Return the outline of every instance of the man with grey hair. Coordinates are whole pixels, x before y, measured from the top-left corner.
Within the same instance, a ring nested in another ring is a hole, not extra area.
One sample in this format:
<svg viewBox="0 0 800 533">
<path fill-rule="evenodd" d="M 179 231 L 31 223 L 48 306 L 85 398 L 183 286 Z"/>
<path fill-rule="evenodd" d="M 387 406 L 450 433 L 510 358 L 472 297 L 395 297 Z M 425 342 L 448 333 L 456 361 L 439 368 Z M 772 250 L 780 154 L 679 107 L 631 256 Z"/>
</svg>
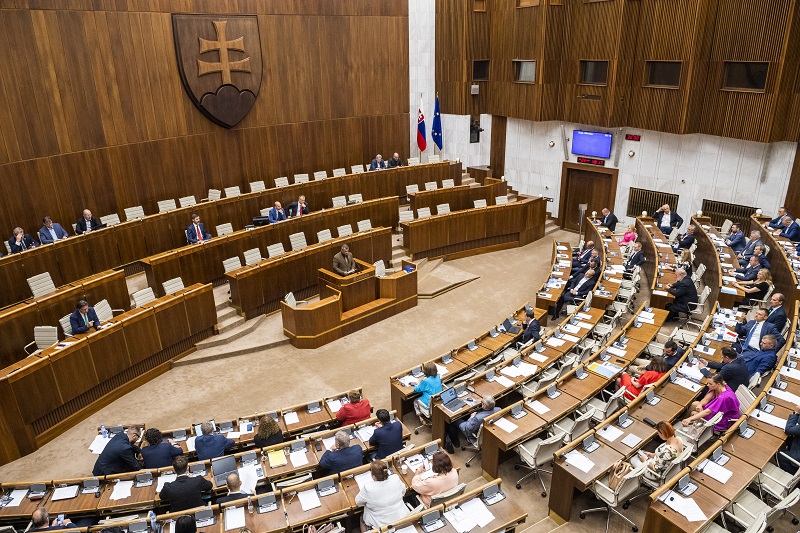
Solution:
<svg viewBox="0 0 800 533">
<path fill-rule="evenodd" d="M 750 237 L 746 244 L 744 249 L 737 256 L 737 258 L 741 267 L 745 267 L 749 263 L 749 259 L 755 252 L 755 248 L 758 246 L 763 246 L 763 242 L 761 240 L 761 234 L 759 230 L 752 230 L 750 233 Z"/>
<path fill-rule="evenodd" d="M 319 461 L 320 468 L 324 471 L 324 475 L 336 474 L 362 465 L 363 461 L 363 455 L 361 446 L 350 446 L 350 434 L 340 429 L 335 435 L 333 446 L 323 454 Z"/>
<path fill-rule="evenodd" d="M 696 238 L 694 234 L 696 226 L 692 224 L 686 228 L 686 233 L 679 237 L 679 239 L 673 245 L 673 251 L 677 253 L 679 249 L 680 250 L 689 249 L 694 242 Z"/>
<path fill-rule="evenodd" d="M 356 264 L 352 253 L 349 252 L 349 247 L 346 243 L 341 246 L 341 251 L 334 256 L 332 267 L 336 273 L 342 276 L 346 276 L 355 272 L 356 270 Z"/>
<path fill-rule="evenodd" d="M 135 443 L 140 439 L 140 428 L 133 426 L 125 430 L 118 433 L 109 441 L 96 461 L 92 473 L 95 476 L 103 476 L 135 471 L 141 469 L 142 465 L 137 457 L 140 453 L 140 449 Z"/>
<path fill-rule="evenodd" d="M 386 169 L 386 164 L 383 160 L 381 154 L 377 154 L 376 157 L 372 161 L 369 168 L 370 171 Z"/>
<path fill-rule="evenodd" d="M 667 284 L 665 287 L 668 293 L 673 295 L 674 301 L 664 306 L 669 312 L 666 321 L 671 321 L 676 319 L 680 313 L 690 313 L 690 309 L 689 304 L 697 304 L 699 300 L 696 288 L 692 280 L 686 276 L 686 271 L 682 268 L 678 268 L 675 272 L 677 280 L 674 284 Z"/>
<path fill-rule="evenodd" d="M 460 446 L 460 434 L 464 435 L 470 443 L 476 442 L 476 436 L 485 418 L 501 410 L 496 406 L 494 397 L 490 395 L 486 395 L 482 399 L 480 411 L 473 412 L 469 417 L 446 425 L 446 433 L 445 448 L 450 454 L 454 453 L 454 447 Z"/>
<path fill-rule="evenodd" d="M 210 422 L 205 422 L 201 424 L 201 435 L 196 437 L 195 442 L 195 449 L 197 453 L 198 459 L 202 461 L 219 457 L 224 455 L 226 450 L 234 446 L 236 442 L 220 434 L 214 434 L 214 425 Z"/>
<path fill-rule="evenodd" d="M 8 241 L 8 243 L 11 253 L 16 253 L 24 251 L 28 249 L 34 248 L 39 246 L 39 243 L 36 241 L 20 227 L 16 227 L 13 231 L 12 236 Z"/>
</svg>

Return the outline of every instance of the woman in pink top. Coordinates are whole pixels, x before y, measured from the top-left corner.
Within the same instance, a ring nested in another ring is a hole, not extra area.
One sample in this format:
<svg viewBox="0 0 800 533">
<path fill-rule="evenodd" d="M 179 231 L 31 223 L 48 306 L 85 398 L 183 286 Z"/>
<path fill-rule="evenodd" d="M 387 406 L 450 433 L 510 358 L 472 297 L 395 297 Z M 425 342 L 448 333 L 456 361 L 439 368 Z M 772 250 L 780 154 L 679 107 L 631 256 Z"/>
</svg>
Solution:
<svg viewBox="0 0 800 533">
<path fill-rule="evenodd" d="M 440 450 L 433 455 L 432 464 L 432 471 L 435 475 L 431 475 L 422 469 L 416 473 L 412 481 L 412 489 L 418 493 L 420 501 L 427 507 L 430 507 L 431 497 L 442 493 L 454 488 L 458 485 L 458 473 L 453 467 L 450 457 L 444 452 Z"/>
<path fill-rule="evenodd" d="M 721 374 L 717 373 L 712 378 L 707 385 L 710 394 L 705 397 L 709 399 L 706 404 L 695 404 L 694 411 L 692 415 L 682 421 L 683 426 L 689 426 L 695 421 L 701 419 L 709 420 L 719 412 L 723 413 L 722 417 L 714 427 L 714 433 L 726 432 L 739 416 L 739 400 L 735 394 L 725 382 Z"/>
<path fill-rule="evenodd" d="M 629 224 L 627 227 L 627 230 L 623 235 L 622 239 L 618 241 L 620 246 L 628 245 L 627 244 L 636 240 L 637 236 L 635 232 L 635 228 L 633 224 Z"/>
</svg>

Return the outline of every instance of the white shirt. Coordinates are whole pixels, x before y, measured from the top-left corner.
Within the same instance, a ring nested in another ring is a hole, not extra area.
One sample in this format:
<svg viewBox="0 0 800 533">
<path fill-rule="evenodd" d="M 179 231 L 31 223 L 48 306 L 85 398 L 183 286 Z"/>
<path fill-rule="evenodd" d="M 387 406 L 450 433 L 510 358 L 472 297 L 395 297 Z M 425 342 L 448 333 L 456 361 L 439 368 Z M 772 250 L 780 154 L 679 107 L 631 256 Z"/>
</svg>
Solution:
<svg viewBox="0 0 800 533">
<path fill-rule="evenodd" d="M 376 528 L 398 521 L 408 515 L 409 511 L 402 499 L 406 489 L 398 474 L 391 475 L 384 481 L 371 480 L 364 484 L 363 488 L 356 497 L 355 501 L 356 505 L 364 506 L 364 522 L 371 527 Z"/>
<path fill-rule="evenodd" d="M 587 278 L 585 277 L 583 278 L 582 278 L 580 282 L 575 286 L 573 290 L 577 293 L 582 285 L 587 281 Z"/>
<path fill-rule="evenodd" d="M 750 341 L 748 345 L 756 350 L 760 350 L 760 341 L 761 333 L 760 333 L 764 323 L 764 321 L 760 322 L 756 322 L 752 330 L 752 333 L 750 337 Z"/>
</svg>

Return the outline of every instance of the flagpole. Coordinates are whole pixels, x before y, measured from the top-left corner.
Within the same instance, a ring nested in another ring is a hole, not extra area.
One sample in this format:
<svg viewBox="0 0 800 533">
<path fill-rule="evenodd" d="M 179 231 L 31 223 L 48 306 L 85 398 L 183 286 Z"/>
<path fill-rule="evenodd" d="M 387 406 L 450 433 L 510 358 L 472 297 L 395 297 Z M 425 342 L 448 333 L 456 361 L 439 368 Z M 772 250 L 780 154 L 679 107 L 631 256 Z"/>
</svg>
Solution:
<svg viewBox="0 0 800 533">
<path fill-rule="evenodd" d="M 418 147 L 420 163 L 422 163 L 422 150 L 419 146 L 419 144 L 418 143 Z M 420 96 L 420 112 L 422 109 L 423 93 L 421 91 Z"/>
</svg>

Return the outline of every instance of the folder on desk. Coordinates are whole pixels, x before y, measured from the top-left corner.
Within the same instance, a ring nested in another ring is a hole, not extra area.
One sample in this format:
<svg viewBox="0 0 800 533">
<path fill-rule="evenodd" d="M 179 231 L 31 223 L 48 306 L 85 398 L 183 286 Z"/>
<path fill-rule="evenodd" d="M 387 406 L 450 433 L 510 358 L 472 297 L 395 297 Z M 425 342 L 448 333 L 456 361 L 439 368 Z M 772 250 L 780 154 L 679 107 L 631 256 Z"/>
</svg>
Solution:
<svg viewBox="0 0 800 533">
<path fill-rule="evenodd" d="M 287 463 L 287 459 L 284 450 L 277 450 L 268 452 L 268 460 L 271 468 L 274 468 L 286 465 Z"/>
</svg>

